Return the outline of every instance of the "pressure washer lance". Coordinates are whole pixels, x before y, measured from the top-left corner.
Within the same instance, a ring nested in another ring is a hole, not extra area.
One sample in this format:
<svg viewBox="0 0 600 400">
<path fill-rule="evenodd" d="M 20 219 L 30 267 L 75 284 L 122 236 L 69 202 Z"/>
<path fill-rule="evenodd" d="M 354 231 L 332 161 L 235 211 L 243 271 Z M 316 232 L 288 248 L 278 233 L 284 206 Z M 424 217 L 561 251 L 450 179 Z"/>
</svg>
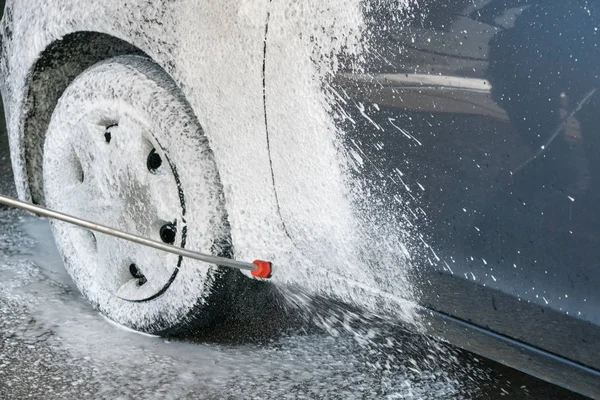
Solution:
<svg viewBox="0 0 600 400">
<path fill-rule="evenodd" d="M 59 220 L 65 222 L 88 229 L 132 242 L 188 258 L 194 259 L 221 266 L 242 270 L 250 271 L 252 276 L 265 279 L 270 278 L 272 274 L 272 265 L 269 261 L 256 260 L 252 263 L 234 260 L 193 251 L 138 236 L 115 229 L 110 227 L 95 223 L 39 206 L 24 202 L 8 197 L 0 195 L 0 204 L 25 210 L 41 216 Z"/>
</svg>

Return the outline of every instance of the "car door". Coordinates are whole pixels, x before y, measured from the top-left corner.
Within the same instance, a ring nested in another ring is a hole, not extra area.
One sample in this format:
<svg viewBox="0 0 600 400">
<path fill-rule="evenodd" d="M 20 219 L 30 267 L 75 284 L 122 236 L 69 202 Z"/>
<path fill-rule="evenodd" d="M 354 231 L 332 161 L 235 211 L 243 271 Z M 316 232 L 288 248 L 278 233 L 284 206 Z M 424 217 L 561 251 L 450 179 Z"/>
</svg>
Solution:
<svg viewBox="0 0 600 400">
<path fill-rule="evenodd" d="M 599 292 L 600 220 L 600 160 L 598 126 L 599 105 L 600 19 L 598 4 L 572 1 L 441 1 L 423 5 L 405 24 L 396 24 L 383 14 L 376 17 L 373 59 L 364 75 L 343 74 L 338 84 L 368 109 L 369 121 L 354 109 L 355 124 L 346 125 L 348 146 L 355 145 L 370 162 L 364 169 L 382 197 L 392 201 L 395 195 L 404 199 L 397 212 L 404 212 L 437 255 L 424 256 L 416 284 L 421 287 L 421 302 L 431 308 L 583 364 L 600 369 L 600 343 L 593 339 L 600 334 Z M 410 197 L 405 186 L 388 183 L 394 177 L 411 188 Z"/>
<path fill-rule="evenodd" d="M 329 111 L 337 127 L 341 151 L 349 155 L 350 174 L 369 194 L 371 220 L 378 224 L 384 218 L 400 225 L 413 268 L 408 272 L 419 303 L 441 313 L 595 369 L 600 368 L 600 308 L 600 177 L 599 126 L 600 104 L 600 10 L 596 2 L 517 0 L 444 0 L 413 3 L 411 7 L 394 10 L 380 5 L 365 8 L 367 49 L 361 69 L 348 62 L 337 70 L 333 79 L 325 79 L 324 90 L 332 94 Z M 290 189 L 292 180 L 277 179 L 278 173 L 294 160 L 272 153 L 276 189 L 282 193 L 298 193 Z M 293 230 L 300 217 L 292 211 L 294 196 L 279 196 L 283 221 L 290 226 L 296 244 L 302 241 Z M 314 145 L 315 158 L 324 154 Z M 324 201 L 321 209 L 333 210 Z M 390 274 L 391 281 L 401 278 Z"/>
</svg>

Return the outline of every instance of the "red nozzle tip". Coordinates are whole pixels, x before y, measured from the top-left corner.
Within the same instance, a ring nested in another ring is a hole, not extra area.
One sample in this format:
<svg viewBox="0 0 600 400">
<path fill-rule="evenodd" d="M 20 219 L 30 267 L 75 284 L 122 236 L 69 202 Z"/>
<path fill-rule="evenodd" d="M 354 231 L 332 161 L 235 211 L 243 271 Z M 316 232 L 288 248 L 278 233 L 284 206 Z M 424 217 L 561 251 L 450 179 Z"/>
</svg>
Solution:
<svg viewBox="0 0 600 400">
<path fill-rule="evenodd" d="M 271 277 L 272 273 L 272 265 L 270 262 L 261 260 L 256 260 L 252 263 L 257 266 L 256 267 L 255 269 L 251 271 L 252 276 L 260 278 L 267 279 Z"/>
</svg>

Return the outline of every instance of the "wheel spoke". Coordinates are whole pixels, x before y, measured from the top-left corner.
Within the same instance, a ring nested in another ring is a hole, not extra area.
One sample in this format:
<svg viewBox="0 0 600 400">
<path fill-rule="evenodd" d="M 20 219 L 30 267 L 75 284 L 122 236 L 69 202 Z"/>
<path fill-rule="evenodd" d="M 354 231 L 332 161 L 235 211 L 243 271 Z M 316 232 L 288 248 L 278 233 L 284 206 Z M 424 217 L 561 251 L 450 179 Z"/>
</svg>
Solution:
<svg viewBox="0 0 600 400">
<path fill-rule="evenodd" d="M 69 214 L 98 223 L 105 224 L 114 224 L 124 208 L 123 201 L 119 199 L 107 199 L 103 196 L 99 194 L 99 190 L 89 183 L 84 181 L 83 183 L 76 184 L 62 190 L 61 195 L 64 200 L 61 203 L 63 209 L 57 211 L 63 212 Z"/>
<path fill-rule="evenodd" d="M 138 123 L 134 123 L 127 118 L 120 121 L 113 139 L 117 141 L 120 144 L 126 143 L 127 154 L 131 159 L 132 162 L 138 162 L 139 160 L 140 165 L 145 165 L 147 156 L 154 146 L 146 138 L 146 133 L 143 127 Z"/>
<path fill-rule="evenodd" d="M 105 167 L 106 158 L 102 156 L 103 152 L 98 145 L 99 140 L 96 136 L 102 135 L 103 131 L 102 127 L 88 122 L 71 127 L 71 129 L 77 129 L 80 133 L 72 142 L 72 148 L 82 167 L 85 177 L 89 178 L 95 176 L 97 167 Z"/>
<path fill-rule="evenodd" d="M 155 285 L 163 285 L 167 283 L 173 271 L 163 268 L 164 263 L 175 266 L 177 266 L 178 256 L 173 254 L 169 254 L 158 250 L 145 247 L 141 245 L 132 245 L 132 254 L 134 254 L 135 261 L 141 271 L 147 279 L 148 283 Z"/>
</svg>

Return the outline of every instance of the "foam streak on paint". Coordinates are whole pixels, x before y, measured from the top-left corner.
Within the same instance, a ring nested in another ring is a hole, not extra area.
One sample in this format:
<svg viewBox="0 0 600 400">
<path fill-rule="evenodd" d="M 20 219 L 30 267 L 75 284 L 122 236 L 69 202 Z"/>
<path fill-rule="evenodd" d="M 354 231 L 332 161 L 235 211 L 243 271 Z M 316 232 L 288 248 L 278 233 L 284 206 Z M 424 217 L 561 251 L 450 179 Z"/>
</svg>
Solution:
<svg viewBox="0 0 600 400">
<path fill-rule="evenodd" d="M 295 283 L 318 292 L 325 290 L 328 294 L 377 311 L 389 308 L 392 303 L 398 315 L 398 302 L 406 305 L 400 298 L 411 298 L 407 277 L 410 267 L 407 246 L 402 243 L 406 236 L 403 222 L 390 217 L 390 213 L 381 208 L 356 176 L 349 173 L 364 164 L 362 150 L 354 143 L 356 150 L 345 147 L 343 130 L 335 123 L 334 116 L 337 109 L 344 116 L 348 107 L 357 107 L 364 118 L 378 129 L 382 129 L 367 115 L 365 104 L 346 102 L 330 84 L 340 68 L 361 73 L 368 47 L 365 14 L 360 1 L 336 1 L 332 2 L 304 1 L 291 3 L 271 3 L 267 59 L 267 111 L 269 119 L 269 135 L 276 188 L 280 202 L 280 210 L 293 242 L 293 246 L 308 262 L 298 262 L 293 256 L 285 262 L 284 277 L 275 277 L 283 283 Z M 312 273 L 319 268 L 328 272 L 324 278 Z M 366 286 L 370 295 L 354 290 L 357 286 Z M 408 318 L 410 307 L 405 307 L 399 313 Z M 342 277 L 342 282 L 336 283 L 331 276 Z M 387 7 L 399 5 L 386 2 Z"/>
</svg>

